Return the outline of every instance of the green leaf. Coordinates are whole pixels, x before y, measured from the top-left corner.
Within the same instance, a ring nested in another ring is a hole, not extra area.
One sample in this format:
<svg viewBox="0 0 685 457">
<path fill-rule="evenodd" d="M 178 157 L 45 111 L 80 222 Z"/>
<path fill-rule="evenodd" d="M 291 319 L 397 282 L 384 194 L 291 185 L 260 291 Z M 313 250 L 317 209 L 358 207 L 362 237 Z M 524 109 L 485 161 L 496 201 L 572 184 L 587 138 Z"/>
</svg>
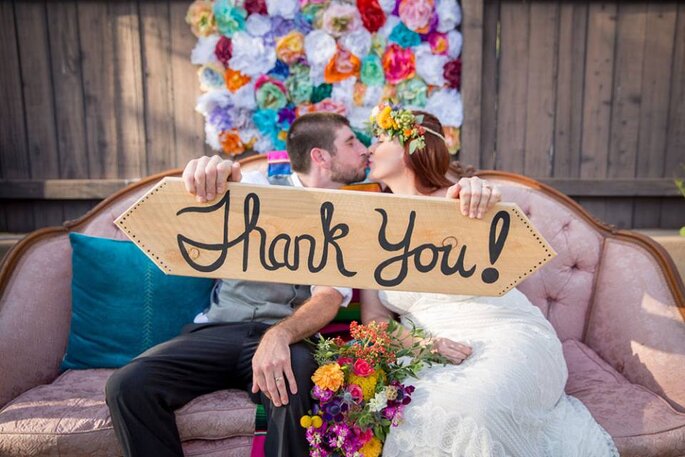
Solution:
<svg viewBox="0 0 685 457">
<path fill-rule="evenodd" d="M 685 226 L 683 227 L 681 227 L 680 232 L 680 236 L 685 237 Z"/>
<path fill-rule="evenodd" d="M 418 141 L 419 140 L 415 139 L 410 142 L 409 151 L 409 153 L 410 155 L 414 153 L 418 146 Z"/>
</svg>

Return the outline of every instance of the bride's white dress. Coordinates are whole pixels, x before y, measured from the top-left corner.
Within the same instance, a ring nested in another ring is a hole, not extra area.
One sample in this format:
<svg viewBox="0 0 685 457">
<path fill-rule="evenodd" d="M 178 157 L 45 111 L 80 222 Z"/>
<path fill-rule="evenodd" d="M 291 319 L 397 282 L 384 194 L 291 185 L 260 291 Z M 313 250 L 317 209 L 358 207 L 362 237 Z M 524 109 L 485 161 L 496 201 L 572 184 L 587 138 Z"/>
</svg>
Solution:
<svg viewBox="0 0 685 457">
<path fill-rule="evenodd" d="M 552 326 L 524 294 L 514 288 L 501 297 L 451 295 L 394 291 L 379 291 L 380 299 L 387 308 L 399 314 L 402 323 L 423 328 L 434 336 L 448 338 L 472 346 L 473 354 L 460 365 L 435 366 L 423 369 L 418 379 L 409 378 L 406 383 L 416 386 L 412 401 L 405 409 L 404 420 L 397 428 L 392 427 L 384 446 L 383 457 L 408 456 L 424 457 L 439 456 L 472 457 L 506 456 L 521 457 L 586 457 L 619 455 L 610 436 L 593 418 L 587 409 L 579 400 L 563 393 L 568 373 L 560 342 Z"/>
</svg>

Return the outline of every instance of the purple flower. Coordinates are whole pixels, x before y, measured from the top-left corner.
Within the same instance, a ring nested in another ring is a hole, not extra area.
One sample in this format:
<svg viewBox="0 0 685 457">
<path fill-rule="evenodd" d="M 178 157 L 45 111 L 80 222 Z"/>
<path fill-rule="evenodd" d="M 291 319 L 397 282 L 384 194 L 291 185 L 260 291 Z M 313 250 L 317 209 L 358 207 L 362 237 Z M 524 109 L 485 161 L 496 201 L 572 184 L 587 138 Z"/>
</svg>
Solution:
<svg viewBox="0 0 685 457">
<path fill-rule="evenodd" d="M 344 418 L 343 413 L 348 410 L 348 405 L 343 402 L 341 398 L 335 397 L 329 402 L 323 405 L 322 406 L 324 413 L 323 417 L 324 421 L 329 421 L 333 420 L 336 422 L 341 422 Z"/>
<path fill-rule="evenodd" d="M 293 20 L 286 19 L 281 16 L 276 16 L 272 18 L 272 32 L 274 37 L 280 37 L 286 35 L 295 28 L 295 24 Z"/>
<path fill-rule="evenodd" d="M 333 391 L 326 389 L 322 389 L 318 386 L 315 385 L 312 390 L 311 394 L 314 399 L 320 400 L 321 403 L 325 403 L 329 401 L 333 398 Z"/>
<path fill-rule="evenodd" d="M 296 116 L 294 108 L 290 107 L 286 107 L 281 109 L 278 113 L 278 124 L 283 126 L 287 125 L 289 127 L 295 120 Z"/>
<path fill-rule="evenodd" d="M 312 31 L 313 28 L 311 22 L 300 12 L 295 16 L 294 23 L 294 27 L 299 31 L 305 35 Z"/>
<path fill-rule="evenodd" d="M 233 106 L 229 105 L 225 107 L 217 106 L 210 112 L 207 121 L 213 126 L 220 131 L 233 129 L 233 120 L 231 114 L 232 107 Z"/>
</svg>

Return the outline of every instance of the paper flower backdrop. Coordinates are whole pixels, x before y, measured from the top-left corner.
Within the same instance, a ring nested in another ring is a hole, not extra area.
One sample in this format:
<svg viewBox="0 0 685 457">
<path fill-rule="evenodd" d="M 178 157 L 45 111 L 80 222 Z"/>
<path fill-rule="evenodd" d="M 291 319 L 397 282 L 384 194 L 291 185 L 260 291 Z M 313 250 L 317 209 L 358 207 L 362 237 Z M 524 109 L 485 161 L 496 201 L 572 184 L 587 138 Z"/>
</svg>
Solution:
<svg viewBox="0 0 685 457">
<path fill-rule="evenodd" d="M 200 66 L 198 72 L 201 90 L 196 109 L 205 116 L 206 141 L 214 149 L 233 156 L 251 149 L 261 152 L 285 148 L 286 132 L 296 117 L 307 112 L 332 111 L 345 115 L 356 131 L 365 133 L 370 112 L 380 102 L 400 103 L 408 107 L 425 110 L 437 116 L 446 128 L 446 136 L 452 154 L 459 149 L 459 131 L 463 117 L 460 90 L 462 37 L 460 32 L 461 10 L 457 0 L 358 0 L 354 1 L 298 0 L 197 0 L 189 8 L 185 19 L 198 39 L 191 56 L 192 63 Z"/>
</svg>

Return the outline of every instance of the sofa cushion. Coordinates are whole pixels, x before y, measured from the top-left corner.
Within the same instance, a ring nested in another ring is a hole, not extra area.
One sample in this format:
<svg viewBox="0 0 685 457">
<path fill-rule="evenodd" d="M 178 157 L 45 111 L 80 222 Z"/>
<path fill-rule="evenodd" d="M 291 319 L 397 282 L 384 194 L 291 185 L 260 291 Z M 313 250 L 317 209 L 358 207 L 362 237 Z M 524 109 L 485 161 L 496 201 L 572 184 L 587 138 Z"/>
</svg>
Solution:
<svg viewBox="0 0 685 457">
<path fill-rule="evenodd" d="M 675 410 L 662 398 L 644 387 L 630 382 L 603 360 L 590 348 L 575 340 L 568 340 L 563 343 L 564 354 L 569 368 L 569 376 L 565 391 L 582 401 L 590 411 L 595 419 L 609 432 L 614 439 L 622 457 L 637 456 L 644 457 L 657 456 L 661 457 L 682 456 L 685 452 L 685 414 Z"/>
<path fill-rule="evenodd" d="M 62 364 L 62 368 L 116 368 L 122 366 L 144 351 L 179 334 L 182 327 L 193 320 L 194 316 L 208 306 L 214 280 L 205 278 L 194 278 L 166 275 L 132 242 L 93 237 L 72 232 L 69 236 L 72 247 L 72 307 L 71 326 L 66 353 Z"/>
<path fill-rule="evenodd" d="M 36 455 L 119 455 L 119 450 L 105 401 L 104 387 L 113 370 L 99 369 L 95 370 L 69 370 L 56 379 L 52 384 L 38 386 L 19 396 L 0 411 L 0 456 Z M 237 390 L 222 390 L 195 399 L 176 412 L 177 423 L 182 440 L 199 455 L 198 444 L 190 440 L 222 440 L 234 437 L 250 437 L 250 444 L 254 431 L 256 406 L 250 400 L 247 393 Z M 249 455 L 249 448 L 244 439 L 225 443 L 225 448 L 234 447 L 242 449 L 243 455 Z"/>
</svg>

